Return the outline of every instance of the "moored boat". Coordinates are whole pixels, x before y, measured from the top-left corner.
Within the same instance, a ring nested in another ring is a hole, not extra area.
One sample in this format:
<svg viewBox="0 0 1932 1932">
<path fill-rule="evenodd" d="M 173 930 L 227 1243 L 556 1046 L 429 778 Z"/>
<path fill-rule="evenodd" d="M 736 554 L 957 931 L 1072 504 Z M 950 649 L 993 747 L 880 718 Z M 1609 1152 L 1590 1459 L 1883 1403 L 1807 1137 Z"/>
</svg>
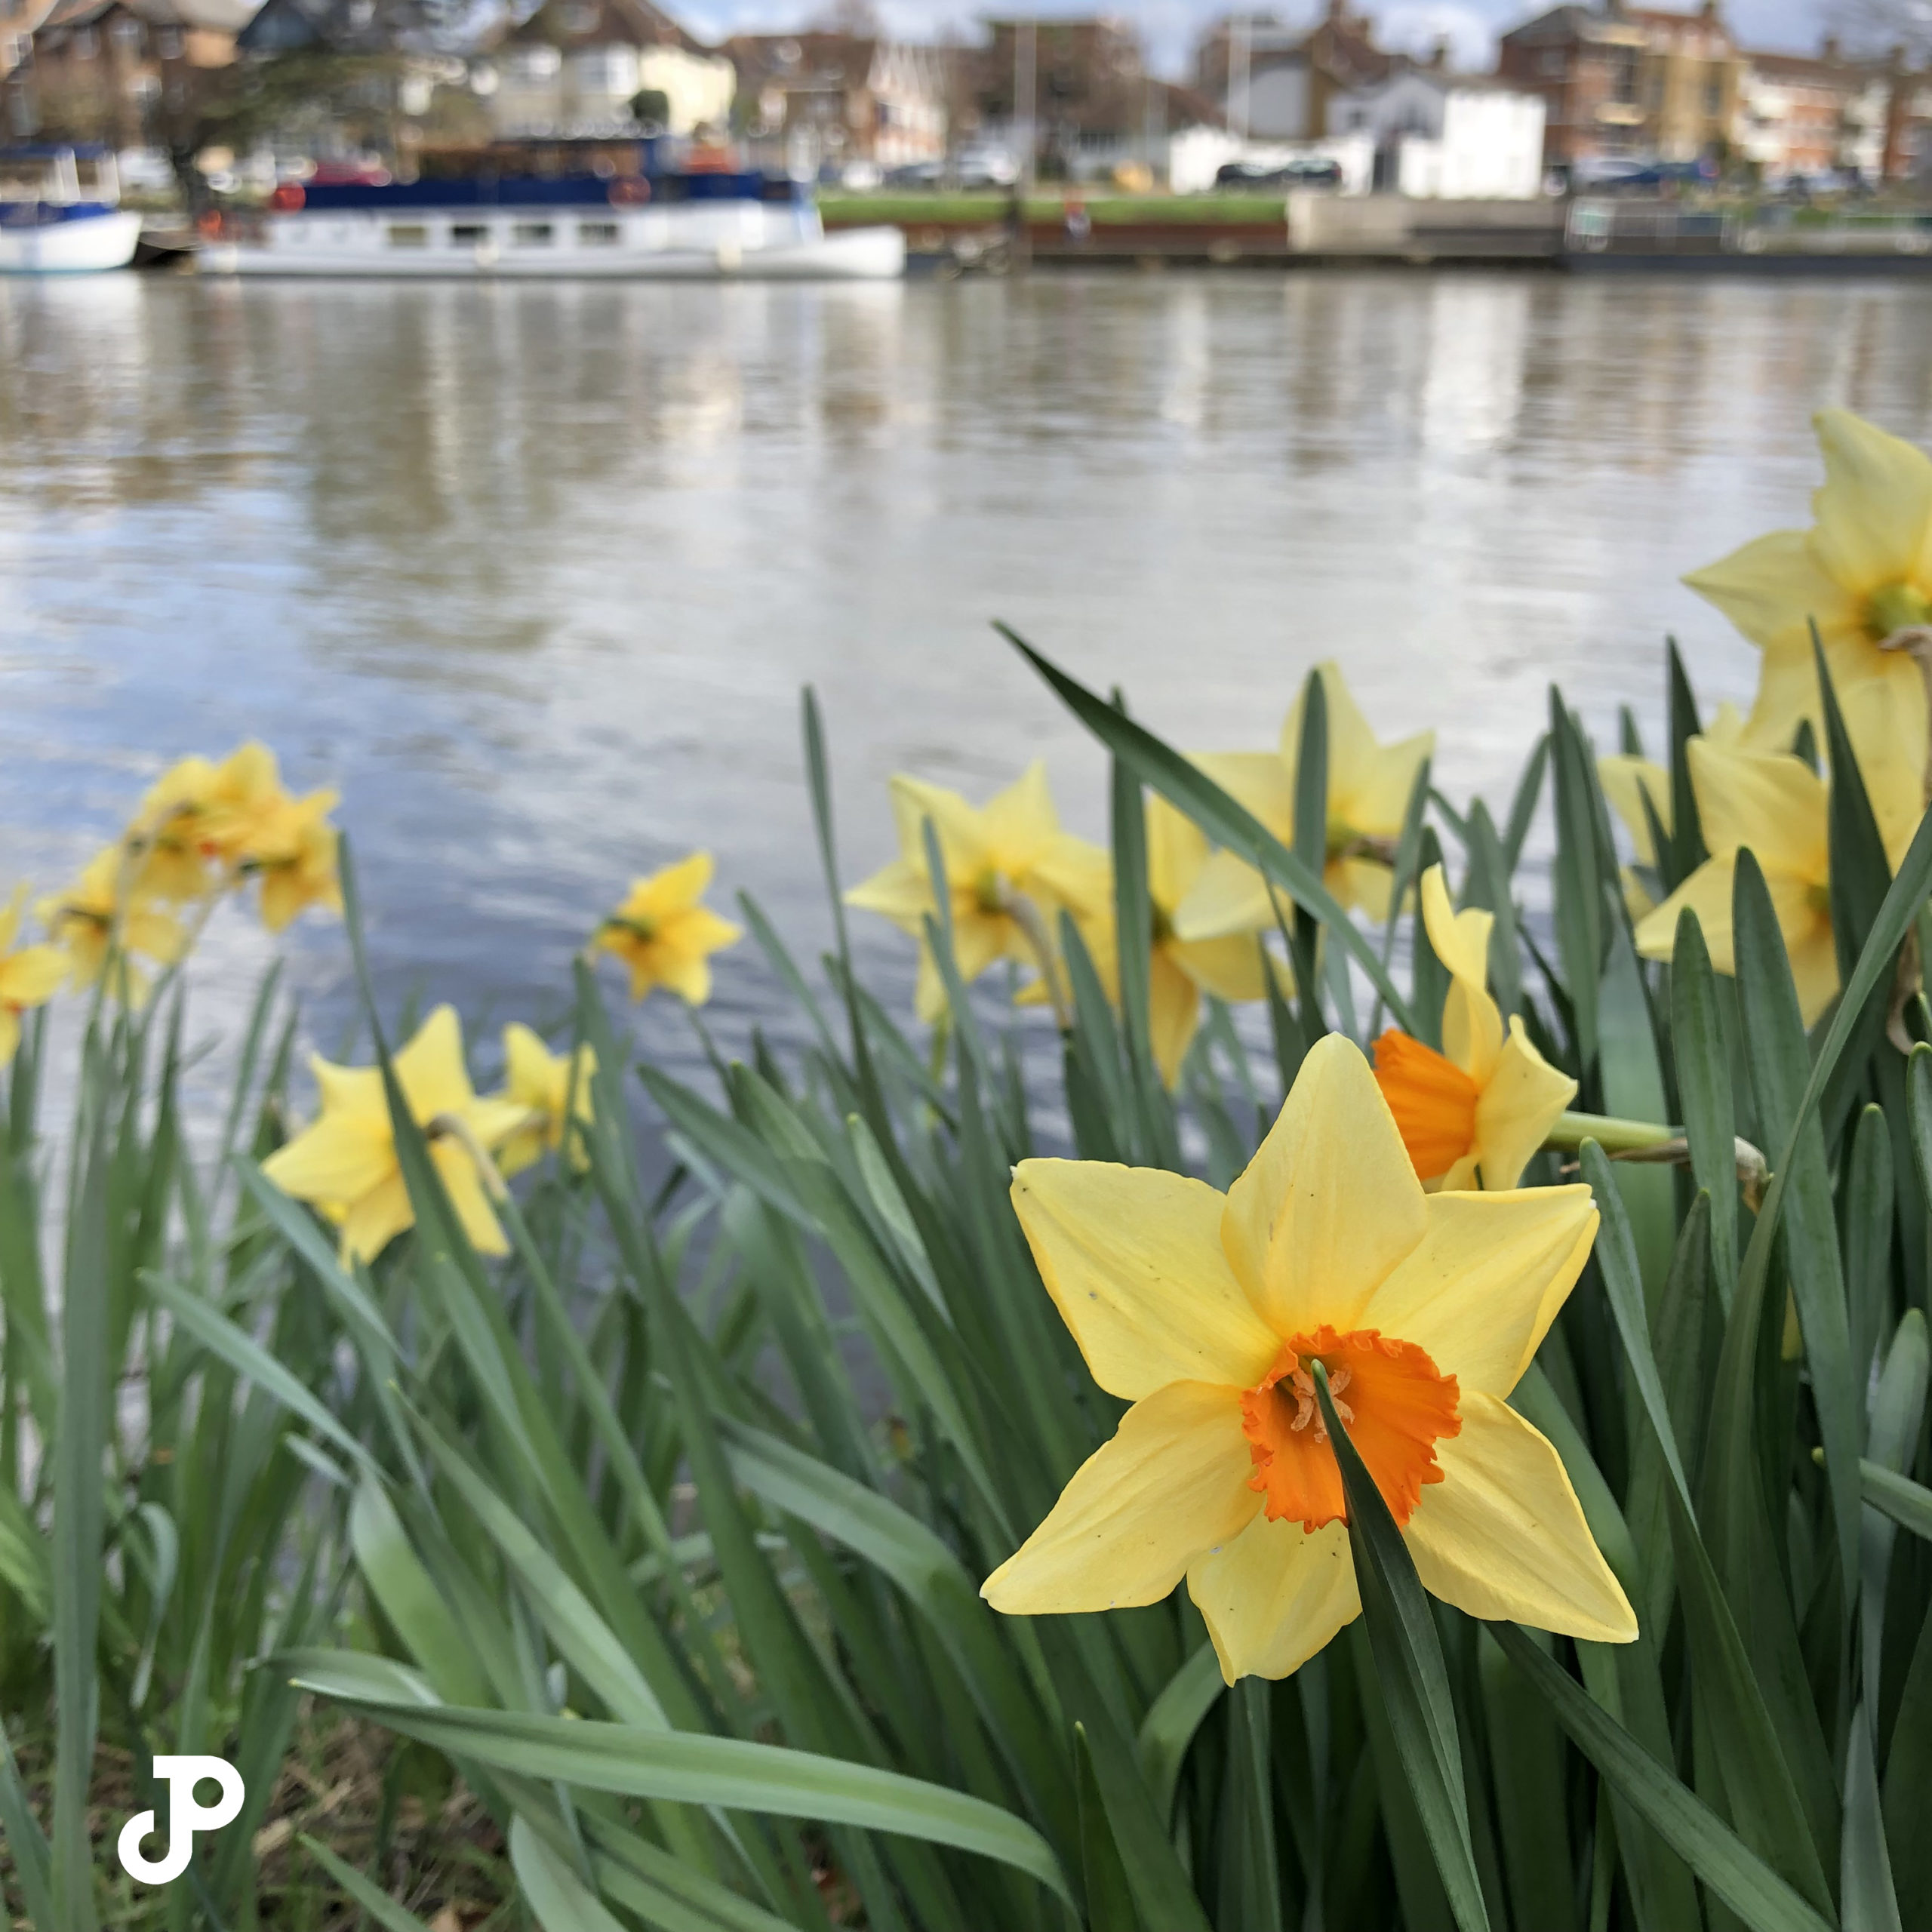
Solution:
<svg viewBox="0 0 1932 1932">
<path fill-rule="evenodd" d="M 118 173 L 112 150 L 100 147 L 61 144 L 0 148 L 0 274 L 58 274 L 97 272 L 125 267 L 133 259 L 140 235 L 140 217 L 120 208 Z"/>
<path fill-rule="evenodd" d="M 200 251 L 203 272 L 320 278 L 890 279 L 903 274 L 906 249 L 900 230 L 884 227 L 826 233 L 808 186 L 788 178 L 726 169 L 618 172 L 600 156 L 601 171 L 517 174 L 486 165 L 463 175 L 401 181 L 285 181 L 260 214 L 227 216 Z"/>
</svg>

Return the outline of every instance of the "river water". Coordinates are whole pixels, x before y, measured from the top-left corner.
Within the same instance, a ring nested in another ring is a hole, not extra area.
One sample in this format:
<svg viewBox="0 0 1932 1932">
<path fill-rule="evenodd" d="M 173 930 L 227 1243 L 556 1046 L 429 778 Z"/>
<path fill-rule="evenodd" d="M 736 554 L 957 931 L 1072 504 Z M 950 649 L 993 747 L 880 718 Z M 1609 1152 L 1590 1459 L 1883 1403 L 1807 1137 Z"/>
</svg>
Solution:
<svg viewBox="0 0 1932 1932">
<path fill-rule="evenodd" d="M 1754 657 L 1676 578 L 1764 528 L 1802 521 L 1817 468 L 1807 417 L 1832 402 L 1932 441 L 1932 292 L 1907 285 L 1374 272 L 1285 277 L 1232 272 L 860 288 L 241 285 L 132 275 L 0 286 L 0 875 L 50 884 L 112 832 L 165 761 L 260 736 L 295 784 L 339 786 L 361 865 L 381 998 L 454 1000 L 474 1028 L 562 1011 L 573 949 L 629 877 L 703 844 L 717 853 L 721 899 L 749 888 L 809 955 L 827 934 L 798 747 L 798 688 L 816 685 L 829 721 L 848 878 L 890 856 L 886 777 L 906 769 L 982 795 L 1043 755 L 1070 823 L 1103 831 L 1103 768 L 1053 697 L 989 628 L 1002 617 L 1091 684 L 1121 685 L 1140 717 L 1191 749 L 1267 744 L 1309 665 L 1334 654 L 1385 737 L 1435 725 L 1444 791 L 1504 801 L 1556 679 L 1607 743 L 1622 703 L 1656 728 L 1665 632 L 1679 635 L 1705 699 L 1749 695 Z M 194 968 L 197 1029 L 222 1033 L 273 949 L 245 918 L 222 915 Z M 339 1043 L 352 1008 L 340 928 L 310 918 L 282 946 L 315 1041 Z M 749 946 L 721 961 L 711 1023 L 733 1048 L 758 1023 L 790 1038 L 792 1016 Z M 675 1002 L 657 999 L 638 1023 L 651 1050 L 690 1065 L 694 1036 Z M 890 998 L 909 992 L 909 943 L 867 930 L 867 970 Z"/>
</svg>

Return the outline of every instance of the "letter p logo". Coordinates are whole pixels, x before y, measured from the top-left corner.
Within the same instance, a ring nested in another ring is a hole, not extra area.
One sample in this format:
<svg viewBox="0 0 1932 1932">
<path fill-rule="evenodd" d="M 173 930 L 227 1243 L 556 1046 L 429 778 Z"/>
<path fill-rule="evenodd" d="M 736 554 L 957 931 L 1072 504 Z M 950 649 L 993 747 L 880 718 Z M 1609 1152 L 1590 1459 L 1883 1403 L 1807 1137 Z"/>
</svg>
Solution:
<svg viewBox="0 0 1932 1932">
<path fill-rule="evenodd" d="M 157 1756 L 153 1761 L 153 1774 L 171 1786 L 169 1836 L 165 1854 L 159 1861 L 149 1861 L 140 1852 L 141 1841 L 157 1829 L 156 1814 L 151 1809 L 131 1817 L 123 1826 L 117 1842 L 117 1854 L 124 1869 L 137 1881 L 151 1886 L 171 1883 L 186 1871 L 192 1857 L 194 1837 L 198 1831 L 215 1831 L 229 1824 L 240 1812 L 245 1795 L 243 1779 L 228 1761 L 213 1755 Z M 194 1796 L 196 1783 L 205 1779 L 220 1786 L 221 1795 L 213 1806 L 201 1804 Z"/>
</svg>

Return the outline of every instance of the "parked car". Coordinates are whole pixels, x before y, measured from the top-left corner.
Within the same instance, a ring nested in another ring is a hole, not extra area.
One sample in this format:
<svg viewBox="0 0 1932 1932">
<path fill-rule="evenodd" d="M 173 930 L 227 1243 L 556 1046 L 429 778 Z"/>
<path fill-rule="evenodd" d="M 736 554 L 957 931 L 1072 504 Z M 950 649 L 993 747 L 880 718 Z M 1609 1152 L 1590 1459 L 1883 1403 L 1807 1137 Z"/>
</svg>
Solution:
<svg viewBox="0 0 1932 1932">
<path fill-rule="evenodd" d="M 900 165 L 885 172 L 884 184 L 891 188 L 937 189 L 944 186 L 946 173 L 943 162 L 931 160 Z"/>
<path fill-rule="evenodd" d="M 953 171 L 958 186 L 964 189 L 1011 187 L 1018 179 L 1019 170 L 1016 158 L 1003 149 L 991 148 L 968 148 L 961 151 L 955 162 Z"/>
</svg>

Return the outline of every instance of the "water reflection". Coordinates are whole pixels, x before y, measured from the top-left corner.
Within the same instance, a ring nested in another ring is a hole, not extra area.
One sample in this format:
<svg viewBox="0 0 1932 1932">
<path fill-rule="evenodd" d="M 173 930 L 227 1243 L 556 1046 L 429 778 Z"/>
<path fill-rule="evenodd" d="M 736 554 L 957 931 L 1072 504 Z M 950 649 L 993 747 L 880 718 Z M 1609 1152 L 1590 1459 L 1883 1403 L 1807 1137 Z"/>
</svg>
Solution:
<svg viewBox="0 0 1932 1932">
<path fill-rule="evenodd" d="M 819 685 L 835 739 L 838 804 L 853 876 L 890 846 L 882 781 L 906 765 L 977 791 L 1044 753 L 1070 820 L 1101 829 L 1099 761 L 986 626 L 1000 614 L 1190 746 L 1266 742 L 1309 663 L 1334 652 L 1389 734 L 1438 724 L 1445 789 L 1503 791 L 1534 734 L 1552 678 L 1607 733 L 1619 702 L 1656 715 L 1660 635 L 1678 631 L 1711 697 L 1749 689 L 1750 655 L 1675 583 L 1678 572 L 1777 522 L 1798 519 L 1816 469 L 1806 418 L 1828 401 L 1932 441 L 1932 300 L 1910 287 L 1364 275 L 1096 277 L 896 288 L 228 285 L 127 277 L 0 290 L 0 867 L 44 879 L 85 855 L 165 759 L 257 733 L 281 749 L 293 783 L 340 785 L 363 861 L 379 972 L 390 995 L 418 984 L 482 1020 L 555 1011 L 574 944 L 629 875 L 702 842 L 811 949 L 826 936 L 795 748 L 797 687 Z M 329 1041 L 345 990 L 338 936 L 310 929 L 295 962 Z M 749 958 L 721 973 L 720 1029 L 734 1041 L 777 1008 Z M 261 950 L 238 921 L 221 923 L 208 969 L 225 1003 L 257 968 Z M 906 983 L 897 940 L 867 938 L 880 977 Z M 657 1044 L 688 1051 L 680 1017 L 648 1019 Z"/>
</svg>

